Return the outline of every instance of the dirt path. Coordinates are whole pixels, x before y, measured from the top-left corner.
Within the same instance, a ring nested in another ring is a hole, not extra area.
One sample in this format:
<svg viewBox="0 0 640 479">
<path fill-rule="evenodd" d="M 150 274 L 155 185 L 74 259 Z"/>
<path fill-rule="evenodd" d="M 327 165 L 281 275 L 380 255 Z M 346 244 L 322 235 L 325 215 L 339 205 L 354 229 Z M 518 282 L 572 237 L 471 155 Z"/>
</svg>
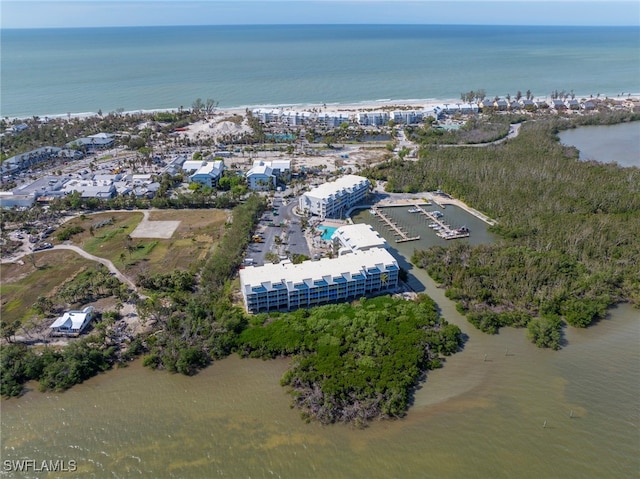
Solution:
<svg viewBox="0 0 640 479">
<path fill-rule="evenodd" d="M 117 269 L 113 263 L 109 260 L 91 254 L 85 251 L 78 246 L 70 245 L 56 245 L 51 249 L 58 250 L 71 250 L 86 258 L 100 263 L 107 267 L 111 273 L 112 273 L 122 282 L 126 284 L 130 287 L 135 291 L 137 291 L 137 287 L 132 280 Z"/>
</svg>

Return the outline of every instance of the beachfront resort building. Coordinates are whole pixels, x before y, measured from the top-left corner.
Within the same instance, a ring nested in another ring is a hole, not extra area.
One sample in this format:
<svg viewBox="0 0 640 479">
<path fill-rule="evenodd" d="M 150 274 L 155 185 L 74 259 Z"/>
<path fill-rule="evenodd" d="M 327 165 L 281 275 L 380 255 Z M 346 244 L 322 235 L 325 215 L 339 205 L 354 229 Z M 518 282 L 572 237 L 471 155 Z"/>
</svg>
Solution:
<svg viewBox="0 0 640 479">
<path fill-rule="evenodd" d="M 89 306 L 80 311 L 68 311 L 54 321 L 50 326 L 52 334 L 61 335 L 78 335 L 86 328 L 94 317 L 95 311 L 93 307 Z"/>
<path fill-rule="evenodd" d="M 250 266 L 240 270 L 240 282 L 245 306 L 248 312 L 255 313 L 277 310 L 293 310 L 298 308 L 315 306 L 332 302 L 347 301 L 366 296 L 391 292 L 398 287 L 399 264 L 385 248 L 372 248 L 364 251 L 357 251 L 334 258 L 324 258 L 317 261 L 308 261 L 298 264 L 294 264 L 288 261 L 276 264 L 267 264 L 263 266 Z"/>
<path fill-rule="evenodd" d="M 303 194 L 299 200 L 299 210 L 305 214 L 318 216 L 322 219 L 327 218 L 340 218 L 353 206 L 362 200 L 368 192 L 370 184 L 367 178 L 355 175 L 346 175 L 333 182 L 325 183 Z"/>
</svg>

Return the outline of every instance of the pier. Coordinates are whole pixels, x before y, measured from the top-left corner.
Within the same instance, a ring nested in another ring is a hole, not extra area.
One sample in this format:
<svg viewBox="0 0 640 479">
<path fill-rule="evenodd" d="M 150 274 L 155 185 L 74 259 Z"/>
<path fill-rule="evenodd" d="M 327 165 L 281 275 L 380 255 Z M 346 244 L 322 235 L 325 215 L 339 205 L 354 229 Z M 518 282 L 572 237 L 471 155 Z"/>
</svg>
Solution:
<svg viewBox="0 0 640 479">
<path fill-rule="evenodd" d="M 426 211 L 423 207 L 418 204 L 414 204 L 415 209 L 419 210 L 420 214 L 423 215 L 434 223 L 440 228 L 436 231 L 436 235 L 444 239 L 449 240 L 454 239 L 465 238 L 471 236 L 468 230 L 464 231 L 461 229 L 452 229 L 451 226 L 446 224 L 437 217 L 432 212 Z"/>
<path fill-rule="evenodd" d="M 395 239 L 396 243 L 406 242 L 411 241 L 419 240 L 420 236 L 409 237 L 407 233 L 400 228 L 396 223 L 385 215 L 378 207 L 374 206 L 372 209 L 376 216 L 387 225 L 388 228 L 395 233 L 397 237 Z"/>
</svg>

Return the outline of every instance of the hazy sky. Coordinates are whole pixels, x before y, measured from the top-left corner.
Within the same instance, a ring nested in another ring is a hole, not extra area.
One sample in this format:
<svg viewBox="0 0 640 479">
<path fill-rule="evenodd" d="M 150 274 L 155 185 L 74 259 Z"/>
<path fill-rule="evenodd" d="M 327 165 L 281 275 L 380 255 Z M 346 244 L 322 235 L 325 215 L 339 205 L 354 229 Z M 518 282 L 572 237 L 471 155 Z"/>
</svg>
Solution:
<svg viewBox="0 0 640 479">
<path fill-rule="evenodd" d="M 66 0 L 0 0 L 0 24 L 2 28 L 125 26 L 183 25 L 284 24 L 475 24 L 532 25 L 640 25 L 640 0 L 499 0 L 495 1 L 475 0 L 216 0 Z"/>
</svg>

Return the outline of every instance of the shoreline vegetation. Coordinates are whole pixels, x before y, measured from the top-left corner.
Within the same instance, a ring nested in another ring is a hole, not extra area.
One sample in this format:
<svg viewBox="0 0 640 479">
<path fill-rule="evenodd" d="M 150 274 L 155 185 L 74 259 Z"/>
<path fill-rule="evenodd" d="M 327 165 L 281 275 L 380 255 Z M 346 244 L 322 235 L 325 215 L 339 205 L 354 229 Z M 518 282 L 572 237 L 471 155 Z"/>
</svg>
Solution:
<svg viewBox="0 0 640 479">
<path fill-rule="evenodd" d="M 640 120 L 640 114 L 627 111 L 608 111 L 581 116 L 486 114 L 481 121 L 471 117 L 460 130 L 432 133 L 429 126 L 407 128 L 407 137 L 419 146 L 418 159 L 408 160 L 390 153 L 378 164 L 370 164 L 360 173 L 372 179 L 385 181 L 388 191 L 413 192 L 443 190 L 500 222 L 490 228 L 502 239 L 495 244 L 472 247 L 463 243 L 416 252 L 411 260 L 447 289 L 447 294 L 473 325 L 492 334 L 504 326 L 527 327 L 530 339 L 538 346 L 559 349 L 563 343 L 562 329 L 566 324 L 583 328 L 606 316 L 607 307 L 625 301 L 640 305 L 640 282 L 634 260 L 640 256 L 640 169 L 578 161 L 577 149 L 560 145 L 557 132 L 582 125 L 612 124 Z M 433 300 L 421 295 L 416 302 L 384 297 L 293 312 L 248 316 L 238 304 L 235 277 L 259 217 L 268 206 L 263 196 L 225 193 L 205 198 L 200 191 L 195 201 L 198 206 L 234 207 L 219 244 L 188 274 L 159 273 L 139 283 L 147 296 L 136 303 L 148 331 L 123 343 L 117 337 L 117 314 L 104 314 L 94 333 L 62 349 L 50 345 L 35 348 L 9 342 L 0 349 L 3 397 L 23 394 L 27 380 L 38 380 L 42 390 L 63 390 L 105 370 L 140 356 L 146 367 L 189 375 L 232 353 L 261 358 L 292 356 L 292 365 L 282 379 L 304 417 L 325 423 L 344 422 L 362 426 L 374 418 L 401 417 L 411 402 L 411 392 L 428 371 L 441 365 L 442 358 L 461 349 L 464 338 L 459 329 L 439 317 Z M 108 203 L 81 199 L 78 195 L 58 206 L 74 210 L 110 208 Z M 465 146 L 507 135 L 512 123 L 522 123 L 519 136 L 480 149 Z M 149 206 L 179 208 L 192 203 L 161 200 Z M 188 122 L 194 119 L 186 111 L 183 118 L 161 115 L 164 119 Z M 128 117 L 112 117 L 114 128 Z M 173 184 L 170 178 L 162 179 L 168 191 Z M 3 338 L 14 335 L 3 327 Z M 131 148 L 149 148 L 134 142 Z M 80 128 L 80 119 L 69 122 Z M 441 148 L 454 143 L 460 148 Z M 177 123 L 169 122 L 169 132 Z M 137 199 L 131 206 L 140 207 Z"/>
</svg>

